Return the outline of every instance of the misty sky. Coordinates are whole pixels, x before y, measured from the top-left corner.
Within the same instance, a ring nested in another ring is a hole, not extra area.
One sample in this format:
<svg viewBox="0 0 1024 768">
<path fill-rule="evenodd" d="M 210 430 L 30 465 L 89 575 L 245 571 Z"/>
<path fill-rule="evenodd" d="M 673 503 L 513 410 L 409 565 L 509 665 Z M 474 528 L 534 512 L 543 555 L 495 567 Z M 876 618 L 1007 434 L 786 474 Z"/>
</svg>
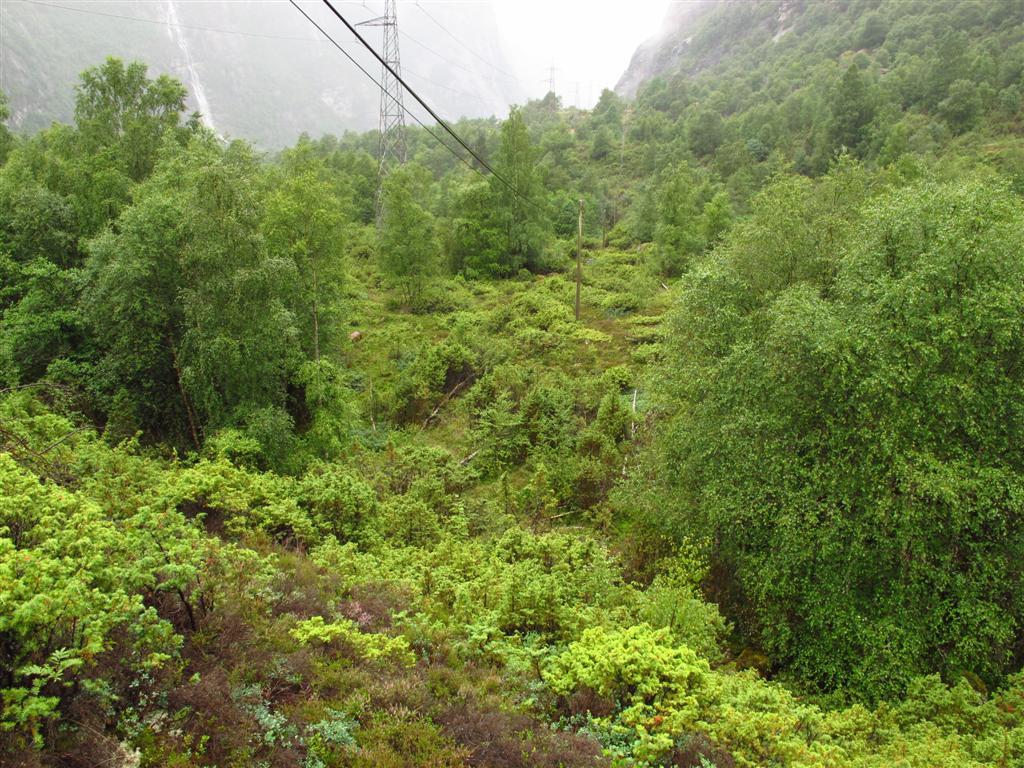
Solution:
<svg viewBox="0 0 1024 768">
<path fill-rule="evenodd" d="M 300 134 L 372 129 L 377 123 L 379 96 L 375 86 L 339 53 L 285 0 L 0 0 L 0 86 L 11 99 L 13 127 L 29 131 L 72 118 L 74 89 L 79 73 L 110 55 L 145 62 L 153 73 L 167 73 L 179 78 L 190 92 L 189 109 L 198 109 L 217 130 L 271 147 L 290 144 Z M 403 70 L 410 83 L 443 117 L 506 115 L 508 105 L 546 94 L 552 65 L 555 89 L 565 104 L 592 107 L 603 88 L 614 88 L 638 46 L 657 32 L 671 3 L 692 0 L 397 0 Z M 379 77 L 380 65 L 318 0 L 299 0 L 301 7 L 374 77 Z M 383 0 L 333 0 L 354 24 L 368 22 L 383 13 Z M 383 31 L 377 26 L 363 29 L 370 45 L 381 45 Z M 432 119 L 410 98 L 405 105 L 421 119 Z M 55 55 L 52 40 L 70 41 Z"/>
<path fill-rule="evenodd" d="M 592 106 L 603 87 L 612 88 L 628 64 L 631 56 L 639 44 L 657 32 L 670 0 L 419 0 L 440 22 L 458 13 L 460 6 L 475 2 L 489 2 L 493 7 L 501 28 L 507 59 L 531 96 L 542 96 L 547 90 L 550 66 L 554 65 L 555 90 L 567 104 L 579 102 L 581 106 Z M 472 47 L 473 40 L 465 40 L 466 44 Z"/>
</svg>

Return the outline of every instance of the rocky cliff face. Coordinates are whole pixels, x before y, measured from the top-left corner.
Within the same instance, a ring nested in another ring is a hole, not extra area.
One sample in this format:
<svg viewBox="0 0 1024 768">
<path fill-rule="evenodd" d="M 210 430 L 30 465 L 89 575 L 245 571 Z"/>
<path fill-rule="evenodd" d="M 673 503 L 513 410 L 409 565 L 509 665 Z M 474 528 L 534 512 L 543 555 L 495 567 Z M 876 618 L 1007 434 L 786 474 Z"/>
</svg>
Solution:
<svg viewBox="0 0 1024 768">
<path fill-rule="evenodd" d="M 657 35 L 641 44 L 634 54 L 627 69 L 617 83 L 615 90 L 621 97 L 634 98 L 643 83 L 653 78 L 676 70 L 689 44 L 695 22 L 714 6 L 716 0 L 696 0 L 689 2 L 671 4 L 661 29 Z"/>
<path fill-rule="evenodd" d="M 734 46 L 743 45 L 752 37 L 768 36 L 776 41 L 789 32 L 800 12 L 806 9 L 810 0 L 780 0 L 773 2 L 754 3 L 749 0 L 692 0 L 671 4 L 659 34 L 639 46 L 628 67 L 616 86 L 616 93 L 627 98 L 633 98 L 644 83 L 656 77 L 677 74 L 693 75 L 715 66 Z M 812 0 L 824 4 L 828 0 Z"/>
<path fill-rule="evenodd" d="M 204 121 L 224 136 L 246 138 L 268 149 L 291 144 L 303 130 L 312 135 L 376 128 L 379 91 L 288 3 L 251 0 L 192 2 L 185 0 L 97 0 L 87 3 L 43 1 L 0 3 L 2 78 L 0 89 L 9 95 L 12 111 L 11 127 L 29 132 L 72 117 L 75 85 L 79 72 L 111 55 L 147 63 L 152 74 L 167 73 L 179 78 L 189 89 L 189 108 L 202 112 Z M 518 84 L 481 69 L 468 50 L 460 47 L 412 4 L 399 4 L 403 71 L 409 82 L 447 118 L 503 115 L 510 104 L 525 100 Z M 464 4 L 456 14 L 431 13 L 460 39 L 486 53 L 499 68 L 510 68 L 503 58 L 500 31 L 488 4 Z M 377 78 L 381 68 L 335 20 L 310 3 L 307 10 Z M 344 4 L 345 12 L 355 21 L 375 17 L 381 10 L 372 0 L 365 5 Z M 366 27 L 366 36 L 372 43 L 379 42 L 380 28 Z"/>
</svg>

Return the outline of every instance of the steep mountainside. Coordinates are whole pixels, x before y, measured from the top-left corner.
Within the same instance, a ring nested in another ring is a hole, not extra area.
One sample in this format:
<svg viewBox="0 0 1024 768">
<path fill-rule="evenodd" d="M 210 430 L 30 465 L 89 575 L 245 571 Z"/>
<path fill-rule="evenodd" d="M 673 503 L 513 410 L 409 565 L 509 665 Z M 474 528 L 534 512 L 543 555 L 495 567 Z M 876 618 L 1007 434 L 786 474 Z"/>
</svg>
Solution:
<svg viewBox="0 0 1024 768">
<path fill-rule="evenodd" d="M 1018 139 L 1022 134 L 1021 106 L 1024 101 L 1024 4 L 1018 2 L 890 0 L 747 2 L 731 1 L 682 5 L 668 16 L 662 36 L 640 47 L 618 86 L 620 96 L 636 97 L 628 129 L 637 139 L 675 141 L 679 151 L 715 166 L 714 171 L 727 180 L 733 200 L 742 200 L 757 182 L 751 170 L 759 163 L 790 163 L 801 174 L 821 175 L 844 150 L 861 160 L 888 164 L 907 152 L 938 153 L 959 144 L 985 142 L 984 157 L 1002 169 L 1021 168 Z"/>
<path fill-rule="evenodd" d="M 792 31 L 800 35 L 819 34 L 835 23 L 854 29 L 861 14 L 872 9 L 877 3 L 854 3 L 829 0 L 783 0 L 760 2 L 745 0 L 693 0 L 671 5 L 658 35 L 642 44 L 635 53 L 627 69 L 616 86 L 617 94 L 629 98 L 635 97 L 642 84 L 656 77 L 677 74 L 694 76 L 727 61 L 731 52 L 748 53 L 769 42 L 773 47 Z"/>
<path fill-rule="evenodd" d="M 10 96 L 13 129 L 29 132 L 72 117 L 73 89 L 78 73 L 109 55 L 146 62 L 153 74 L 168 73 L 182 80 L 190 91 L 190 107 L 203 113 L 204 121 L 222 134 L 249 139 L 266 148 L 292 143 L 303 130 L 313 135 L 376 128 L 378 90 L 288 4 L 240 0 L 233 2 L 187 2 L 172 0 L 118 2 L 99 0 L 88 3 L 11 2 L 0 6 L 3 40 L 0 50 L 4 75 L 0 88 Z M 524 98 L 520 84 L 491 70 L 482 71 L 467 49 L 452 45 L 452 38 L 412 4 L 400 7 L 403 65 L 410 84 L 428 94 L 445 117 L 499 115 Z M 472 40 L 504 69 L 499 29 L 488 4 L 469 4 L 457 14 L 432 14 L 460 39 Z M 350 34 L 312 5 L 309 10 L 372 74 L 380 70 L 367 53 L 358 54 Z M 379 3 L 345 6 L 354 20 L 368 20 L 380 13 Z M 380 28 L 369 27 L 366 34 L 371 41 L 379 40 Z"/>
<path fill-rule="evenodd" d="M 962 33 L 971 28 L 986 36 L 994 29 L 1021 23 L 1024 6 L 1015 0 L 985 0 L 964 3 L 951 0 L 904 0 L 894 3 L 871 0 L 767 0 L 758 3 L 747 0 L 694 0 L 671 5 L 659 34 L 640 46 L 617 84 L 616 93 L 627 98 L 635 97 L 643 84 L 655 78 L 679 74 L 692 77 L 713 70 L 727 70 L 741 64 L 750 70 L 800 51 L 800 55 L 821 54 L 834 60 L 847 51 L 872 50 L 886 41 L 890 27 L 894 33 L 887 48 L 895 54 L 907 43 L 915 55 L 918 47 L 936 43 L 944 32 Z M 809 60 L 803 59 L 799 65 L 806 66 Z"/>
<path fill-rule="evenodd" d="M 689 44 L 695 23 L 712 8 L 715 0 L 696 0 L 691 3 L 671 4 L 659 34 L 640 45 L 634 54 L 627 69 L 615 87 L 616 93 L 627 98 L 633 98 L 642 84 L 656 76 L 676 70 Z"/>
</svg>

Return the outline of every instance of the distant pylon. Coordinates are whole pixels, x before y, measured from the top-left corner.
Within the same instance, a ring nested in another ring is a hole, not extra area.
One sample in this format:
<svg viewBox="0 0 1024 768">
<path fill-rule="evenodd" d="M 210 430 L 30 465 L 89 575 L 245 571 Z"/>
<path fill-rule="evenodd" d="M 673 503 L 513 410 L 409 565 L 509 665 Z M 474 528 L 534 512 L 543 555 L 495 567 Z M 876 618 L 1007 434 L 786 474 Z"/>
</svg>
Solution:
<svg viewBox="0 0 1024 768">
<path fill-rule="evenodd" d="M 397 0 L 385 0 L 384 15 L 361 23 L 360 26 L 383 26 L 383 45 L 381 53 L 386 65 L 382 66 L 379 126 L 379 174 L 377 198 L 377 213 L 380 214 L 381 188 L 384 179 L 393 167 L 404 163 L 407 158 L 403 97 L 403 88 L 395 75 L 401 76 L 399 41 L 397 25 Z"/>
</svg>

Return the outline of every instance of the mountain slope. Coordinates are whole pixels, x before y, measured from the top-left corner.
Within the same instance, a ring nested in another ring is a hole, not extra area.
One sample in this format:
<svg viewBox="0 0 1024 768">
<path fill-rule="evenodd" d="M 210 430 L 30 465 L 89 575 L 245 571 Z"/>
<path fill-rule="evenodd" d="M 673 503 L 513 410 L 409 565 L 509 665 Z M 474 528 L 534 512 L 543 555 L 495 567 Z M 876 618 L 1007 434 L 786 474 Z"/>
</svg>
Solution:
<svg viewBox="0 0 1024 768">
<path fill-rule="evenodd" d="M 10 96 L 13 129 L 32 132 L 54 121 L 69 121 L 73 110 L 73 89 L 79 72 L 111 55 L 147 63 L 152 73 L 168 73 L 180 79 L 190 90 L 190 107 L 203 113 L 205 122 L 224 135 L 247 138 L 266 148 L 292 143 L 303 130 L 313 135 L 376 128 L 378 90 L 289 4 L 239 0 L 235 2 L 185 2 L 173 0 L 119 2 L 100 0 L 86 4 L 26 2 L 4 3 L 0 11 L 4 32 L 2 89 Z M 451 38 L 412 5 L 399 8 L 403 62 L 409 83 L 428 95 L 444 117 L 503 115 L 509 104 L 524 100 L 518 82 L 480 70 L 467 50 L 450 44 Z M 460 39 L 469 39 L 492 56 L 499 67 L 507 67 L 502 54 L 500 33 L 489 5 L 471 4 L 440 20 Z M 340 24 L 312 6 L 308 11 L 376 77 L 380 67 L 343 32 Z M 349 15 L 356 21 L 375 17 L 379 7 L 350 6 Z M 379 28 L 367 28 L 369 41 L 379 40 Z"/>
<path fill-rule="evenodd" d="M 689 42 L 689 36 L 696 22 L 711 9 L 715 0 L 698 0 L 694 2 L 671 5 L 659 33 L 639 46 L 632 58 L 628 67 L 616 85 L 614 90 L 620 95 L 627 98 L 634 98 L 641 85 L 652 78 L 675 69 L 682 57 Z"/>
<path fill-rule="evenodd" d="M 901 52 L 909 56 L 927 56 L 946 34 L 972 34 L 976 37 L 991 37 L 994 33 L 1018 31 L 1024 22 L 1024 5 L 1014 0 L 967 2 L 955 0 L 870 0 L 850 1 L 828 0 L 778 0 L 774 2 L 750 2 L 746 0 L 697 0 L 671 5 L 658 35 L 640 45 L 616 87 L 617 94 L 629 98 L 635 97 L 643 84 L 655 78 L 681 75 L 690 77 L 745 66 L 748 72 L 786 57 L 816 55 L 835 60 L 848 52 L 875 50 L 884 46 L 889 57 L 884 65 Z M 796 63 L 805 68 L 814 61 L 804 57 Z M 992 40 L 993 45 L 1006 51 L 1005 38 L 1001 41 Z"/>
</svg>

